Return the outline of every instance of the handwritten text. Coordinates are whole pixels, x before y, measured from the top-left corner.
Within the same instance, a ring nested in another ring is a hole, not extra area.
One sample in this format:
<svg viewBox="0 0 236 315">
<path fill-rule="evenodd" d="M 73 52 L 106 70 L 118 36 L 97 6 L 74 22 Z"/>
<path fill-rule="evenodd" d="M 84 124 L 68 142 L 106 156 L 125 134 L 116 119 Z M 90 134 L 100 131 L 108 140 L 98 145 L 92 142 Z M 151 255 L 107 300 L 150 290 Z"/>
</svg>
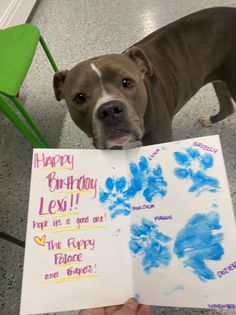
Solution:
<svg viewBox="0 0 236 315">
<path fill-rule="evenodd" d="M 48 155 L 48 156 L 44 153 L 35 153 L 34 156 L 34 168 L 49 168 L 47 167 L 53 168 L 57 167 L 61 168 L 65 168 L 71 170 L 75 169 L 74 168 L 74 156 L 65 154 L 66 155 L 53 155 L 55 156 Z"/>
</svg>

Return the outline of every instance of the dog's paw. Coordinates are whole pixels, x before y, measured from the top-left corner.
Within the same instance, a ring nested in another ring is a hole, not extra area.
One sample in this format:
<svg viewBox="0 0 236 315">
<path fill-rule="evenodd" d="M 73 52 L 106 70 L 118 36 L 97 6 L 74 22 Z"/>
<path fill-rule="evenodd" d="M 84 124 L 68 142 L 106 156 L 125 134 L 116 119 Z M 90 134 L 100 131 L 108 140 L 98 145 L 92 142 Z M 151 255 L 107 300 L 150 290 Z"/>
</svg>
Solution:
<svg viewBox="0 0 236 315">
<path fill-rule="evenodd" d="M 212 123 L 209 116 L 204 116 L 199 119 L 199 120 L 202 125 L 206 127 L 211 127 L 212 125 Z"/>
</svg>

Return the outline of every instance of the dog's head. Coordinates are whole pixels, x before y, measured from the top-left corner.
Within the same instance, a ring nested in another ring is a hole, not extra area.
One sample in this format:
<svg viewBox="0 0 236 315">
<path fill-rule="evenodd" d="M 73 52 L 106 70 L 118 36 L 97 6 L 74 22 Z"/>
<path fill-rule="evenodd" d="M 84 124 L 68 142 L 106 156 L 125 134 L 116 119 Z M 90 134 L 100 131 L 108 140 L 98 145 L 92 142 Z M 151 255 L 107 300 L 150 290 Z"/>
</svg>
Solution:
<svg viewBox="0 0 236 315">
<path fill-rule="evenodd" d="M 122 54 L 113 54 L 97 57 L 80 63 L 70 70 L 61 71 L 56 73 L 54 77 L 54 85 L 55 95 L 57 100 L 65 99 L 71 116 L 73 120 L 88 136 L 93 138 L 95 146 L 100 149 L 122 146 L 129 142 L 142 139 L 144 132 L 144 115 L 146 110 L 148 98 L 144 80 L 145 76 L 152 76 L 152 68 L 145 54 L 140 48 L 133 47 Z"/>
</svg>

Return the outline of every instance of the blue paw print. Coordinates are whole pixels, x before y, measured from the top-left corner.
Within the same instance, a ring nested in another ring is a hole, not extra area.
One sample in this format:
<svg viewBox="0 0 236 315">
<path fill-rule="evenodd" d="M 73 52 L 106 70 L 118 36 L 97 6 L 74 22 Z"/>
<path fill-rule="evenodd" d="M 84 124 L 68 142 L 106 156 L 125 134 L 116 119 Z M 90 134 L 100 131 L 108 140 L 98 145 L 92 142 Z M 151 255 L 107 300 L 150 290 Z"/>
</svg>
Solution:
<svg viewBox="0 0 236 315">
<path fill-rule="evenodd" d="M 108 209 L 110 212 L 111 218 L 115 218 L 119 215 L 129 215 L 131 211 L 131 206 L 129 202 L 128 201 L 128 197 L 126 193 L 127 187 L 127 182 L 124 176 L 116 179 L 109 177 L 108 176 L 105 183 L 106 191 L 105 191 L 101 189 L 99 192 L 99 201 L 102 203 L 107 203 L 109 204 Z"/>
<path fill-rule="evenodd" d="M 174 156 L 175 160 L 181 167 L 175 168 L 174 173 L 176 177 L 183 180 L 187 179 L 192 181 L 192 185 L 190 186 L 189 191 L 197 194 L 198 195 L 204 191 L 217 192 L 219 188 L 219 181 L 215 178 L 206 174 L 208 170 L 214 166 L 214 161 L 213 156 L 209 153 L 200 154 L 199 150 L 191 148 L 186 148 L 186 152 L 174 152 Z M 193 168 L 193 164 L 197 164 L 197 168 L 195 171 Z"/>
<path fill-rule="evenodd" d="M 149 166 L 147 158 L 142 155 L 139 160 L 138 164 L 131 162 L 129 165 L 131 176 L 130 185 L 127 191 L 127 195 L 130 197 L 134 197 L 138 192 L 142 192 L 143 195 L 147 202 L 151 202 L 158 195 L 162 197 L 166 196 L 167 183 L 164 179 L 161 166 L 159 165 L 152 169 Z"/>
<path fill-rule="evenodd" d="M 137 193 L 141 192 L 147 202 L 151 202 L 158 195 L 162 197 L 166 196 L 167 187 L 167 183 L 164 179 L 161 166 L 159 165 L 152 169 L 149 167 L 147 157 L 141 156 L 137 164 L 132 162 L 129 164 L 130 174 L 131 172 L 129 183 L 124 176 L 117 179 L 109 177 L 106 179 L 105 184 L 106 190 L 101 189 L 99 193 L 99 201 L 102 203 L 107 203 L 109 204 L 108 208 L 111 214 L 111 218 L 114 218 L 119 215 L 129 215 L 131 211 L 131 205 L 129 200 L 134 198 Z"/>
<path fill-rule="evenodd" d="M 131 232 L 132 236 L 129 243 L 129 247 L 132 253 L 136 255 L 142 255 L 142 262 L 143 268 L 146 273 L 150 272 L 152 268 L 167 267 L 170 263 L 171 258 L 171 254 L 167 244 L 171 239 L 171 238 L 165 235 L 158 230 L 158 226 L 149 220 L 142 217 L 142 221 L 140 225 L 132 224 L 131 227 Z"/>
<path fill-rule="evenodd" d="M 216 231 L 221 229 L 221 225 L 219 223 L 219 215 L 216 211 L 212 211 L 207 214 L 196 214 L 190 219 L 182 230 L 178 234 L 174 246 L 174 252 L 178 258 L 187 258 L 184 262 L 184 267 L 190 267 L 200 280 L 205 282 L 206 281 L 215 279 L 215 275 L 213 271 L 208 267 L 205 261 L 213 260 L 214 261 L 219 261 L 224 253 L 224 250 L 220 243 L 223 241 L 223 233 L 216 233 Z"/>
</svg>

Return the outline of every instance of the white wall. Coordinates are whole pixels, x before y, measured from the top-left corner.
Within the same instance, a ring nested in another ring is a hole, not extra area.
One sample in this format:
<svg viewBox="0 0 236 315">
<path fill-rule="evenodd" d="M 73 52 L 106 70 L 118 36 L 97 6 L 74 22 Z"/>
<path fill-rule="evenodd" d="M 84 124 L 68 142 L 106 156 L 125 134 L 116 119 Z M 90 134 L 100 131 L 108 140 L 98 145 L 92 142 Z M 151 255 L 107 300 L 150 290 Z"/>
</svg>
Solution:
<svg viewBox="0 0 236 315">
<path fill-rule="evenodd" d="M 36 1 L 37 0 L 0 0 L 0 29 L 19 24 L 25 23 Z"/>
</svg>

